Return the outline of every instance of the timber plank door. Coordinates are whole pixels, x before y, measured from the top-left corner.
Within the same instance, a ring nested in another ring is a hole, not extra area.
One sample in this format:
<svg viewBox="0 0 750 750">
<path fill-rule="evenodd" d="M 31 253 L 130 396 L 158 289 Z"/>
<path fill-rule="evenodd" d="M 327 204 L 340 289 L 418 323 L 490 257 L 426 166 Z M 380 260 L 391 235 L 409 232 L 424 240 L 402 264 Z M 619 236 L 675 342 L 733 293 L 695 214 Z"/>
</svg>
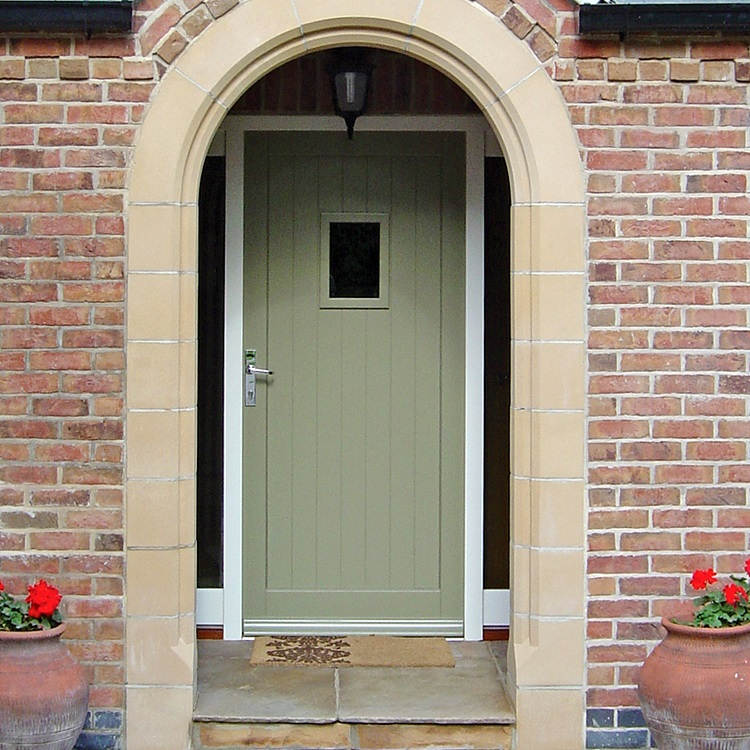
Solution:
<svg viewBox="0 0 750 750">
<path fill-rule="evenodd" d="M 243 613 L 245 633 L 363 633 L 463 634 L 464 398 L 465 137 L 457 133 L 357 133 L 351 142 L 340 132 L 245 133 L 245 164 L 243 348 L 257 351 L 257 365 L 274 373 L 256 378 L 256 406 L 243 406 Z"/>
</svg>

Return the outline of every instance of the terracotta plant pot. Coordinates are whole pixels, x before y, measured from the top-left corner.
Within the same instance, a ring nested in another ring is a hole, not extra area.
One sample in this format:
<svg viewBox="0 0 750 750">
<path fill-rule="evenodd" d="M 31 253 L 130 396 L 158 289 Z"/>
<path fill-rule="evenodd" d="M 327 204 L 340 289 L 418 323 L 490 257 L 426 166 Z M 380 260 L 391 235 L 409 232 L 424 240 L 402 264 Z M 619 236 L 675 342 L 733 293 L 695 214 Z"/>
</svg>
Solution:
<svg viewBox="0 0 750 750">
<path fill-rule="evenodd" d="M 60 639 L 65 623 L 53 629 L 44 631 L 14 632 L 0 631 L 0 750 L 72 750 L 86 719 L 89 689 L 84 673 Z"/>
<path fill-rule="evenodd" d="M 710 629 L 675 624 L 664 618 L 661 623 L 667 631 L 666 637 L 646 659 L 640 673 L 638 692 L 644 717 L 659 750 L 750 750 L 750 624 L 735 627 Z"/>
</svg>

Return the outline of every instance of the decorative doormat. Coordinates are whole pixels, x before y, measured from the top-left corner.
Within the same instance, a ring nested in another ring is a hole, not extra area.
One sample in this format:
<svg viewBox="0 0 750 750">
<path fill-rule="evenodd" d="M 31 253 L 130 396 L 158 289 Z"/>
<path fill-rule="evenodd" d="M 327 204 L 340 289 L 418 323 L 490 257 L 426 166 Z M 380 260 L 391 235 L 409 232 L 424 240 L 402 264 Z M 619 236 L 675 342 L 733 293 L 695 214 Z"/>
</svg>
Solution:
<svg viewBox="0 0 750 750">
<path fill-rule="evenodd" d="M 418 667 L 454 667 L 455 663 L 449 646 L 445 639 L 437 637 L 404 637 L 371 635 L 367 636 L 283 636 L 255 638 L 250 663 L 257 665 L 341 666 Z"/>
</svg>

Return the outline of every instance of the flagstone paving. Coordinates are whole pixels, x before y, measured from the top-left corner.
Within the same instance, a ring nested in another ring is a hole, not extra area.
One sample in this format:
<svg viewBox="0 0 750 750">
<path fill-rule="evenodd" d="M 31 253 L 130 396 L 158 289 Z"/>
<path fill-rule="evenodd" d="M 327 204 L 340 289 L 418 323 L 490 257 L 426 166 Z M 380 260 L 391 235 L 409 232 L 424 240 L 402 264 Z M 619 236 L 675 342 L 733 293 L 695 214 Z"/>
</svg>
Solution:
<svg viewBox="0 0 750 750">
<path fill-rule="evenodd" d="M 200 641 L 198 647 L 198 689 L 193 736 L 195 748 L 247 747 L 252 748 L 503 748 L 510 747 L 514 712 L 503 688 L 504 644 L 451 641 L 456 666 L 452 668 L 425 667 L 413 668 L 330 668 L 299 666 L 249 665 L 252 642 Z"/>
</svg>

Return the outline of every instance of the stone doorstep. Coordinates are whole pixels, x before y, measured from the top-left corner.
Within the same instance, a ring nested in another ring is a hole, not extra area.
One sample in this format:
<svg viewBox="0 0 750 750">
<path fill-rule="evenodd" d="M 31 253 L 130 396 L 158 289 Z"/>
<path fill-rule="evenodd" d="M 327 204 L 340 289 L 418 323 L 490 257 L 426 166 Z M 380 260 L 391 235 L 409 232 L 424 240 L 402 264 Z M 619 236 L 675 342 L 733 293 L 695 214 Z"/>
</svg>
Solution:
<svg viewBox="0 0 750 750">
<path fill-rule="evenodd" d="M 515 724 L 515 712 L 504 690 L 492 650 L 484 643 L 450 643 L 457 663 L 454 668 L 341 668 L 270 666 L 248 666 L 250 644 L 243 642 L 213 642 L 199 647 L 198 694 L 193 719 L 203 723 L 274 724 L 355 724 L 480 726 Z"/>
<path fill-rule="evenodd" d="M 244 749 L 317 750 L 510 750 L 516 716 L 504 691 L 495 651 L 485 643 L 450 642 L 457 665 L 452 668 L 336 668 L 272 666 L 248 668 L 251 644 L 243 641 L 199 643 L 198 694 L 192 730 L 193 750 L 237 750 Z"/>
<path fill-rule="evenodd" d="M 193 747 L 197 750 L 232 750 L 244 748 L 292 750 L 510 750 L 513 728 L 509 725 L 370 724 L 347 724 L 339 722 L 327 724 L 193 722 Z"/>
</svg>

